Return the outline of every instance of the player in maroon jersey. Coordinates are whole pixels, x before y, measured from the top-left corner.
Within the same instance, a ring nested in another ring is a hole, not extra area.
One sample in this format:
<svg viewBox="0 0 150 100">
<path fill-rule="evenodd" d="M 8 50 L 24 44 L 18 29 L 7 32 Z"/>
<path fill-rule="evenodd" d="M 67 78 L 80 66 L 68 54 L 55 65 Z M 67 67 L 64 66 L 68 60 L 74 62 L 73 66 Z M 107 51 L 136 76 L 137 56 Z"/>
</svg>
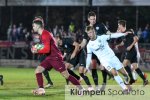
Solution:
<svg viewBox="0 0 150 100">
<path fill-rule="evenodd" d="M 45 94 L 45 91 L 43 87 L 43 81 L 42 72 L 46 69 L 48 70 L 53 68 L 57 71 L 61 73 L 65 78 L 69 80 L 72 84 L 77 85 L 78 88 L 81 89 L 82 89 L 82 87 L 77 79 L 70 75 L 66 69 L 64 64 L 63 61 L 62 55 L 58 48 L 57 49 L 56 43 L 53 36 L 52 37 L 52 33 L 51 33 L 46 30 L 44 30 L 42 21 L 40 20 L 37 20 L 33 21 L 33 31 L 36 32 L 40 35 L 40 39 L 42 43 L 44 46 L 44 48 L 43 48 L 39 50 L 38 50 L 35 48 L 31 48 L 32 53 L 36 53 L 43 54 L 41 53 L 48 54 L 48 55 L 41 63 L 36 69 L 35 72 L 37 81 L 39 88 L 34 90 L 33 89 L 33 93 L 37 95 L 41 95 Z"/>
<path fill-rule="evenodd" d="M 44 88 L 48 88 L 53 86 L 53 83 L 50 77 L 48 70 L 45 70 L 43 73 L 43 74 L 45 77 L 47 81 L 47 85 L 44 86 Z M 38 44 L 40 43 L 39 35 L 37 34 L 35 35 L 34 35 L 33 39 L 33 43 Z M 43 54 L 45 53 L 41 54 L 38 54 L 38 59 L 41 63 L 47 56 L 47 54 Z M 44 21 L 42 17 L 40 16 L 36 16 L 33 21 L 37 20 L 41 20 L 42 22 L 43 27 L 46 27 L 44 25 Z"/>
</svg>

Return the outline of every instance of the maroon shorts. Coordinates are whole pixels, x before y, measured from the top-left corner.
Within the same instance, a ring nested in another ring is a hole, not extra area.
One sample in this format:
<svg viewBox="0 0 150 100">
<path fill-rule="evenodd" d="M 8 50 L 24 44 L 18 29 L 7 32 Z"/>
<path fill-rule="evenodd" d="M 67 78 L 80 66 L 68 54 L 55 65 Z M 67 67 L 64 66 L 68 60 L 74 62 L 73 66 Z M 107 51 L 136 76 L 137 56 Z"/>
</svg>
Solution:
<svg viewBox="0 0 150 100">
<path fill-rule="evenodd" d="M 65 65 L 62 59 L 58 58 L 60 59 L 56 58 L 58 57 L 50 58 L 47 57 L 46 59 L 42 61 L 40 65 L 44 68 L 48 70 L 52 69 L 53 68 L 57 71 L 61 72 L 60 73 L 66 70 Z"/>
</svg>

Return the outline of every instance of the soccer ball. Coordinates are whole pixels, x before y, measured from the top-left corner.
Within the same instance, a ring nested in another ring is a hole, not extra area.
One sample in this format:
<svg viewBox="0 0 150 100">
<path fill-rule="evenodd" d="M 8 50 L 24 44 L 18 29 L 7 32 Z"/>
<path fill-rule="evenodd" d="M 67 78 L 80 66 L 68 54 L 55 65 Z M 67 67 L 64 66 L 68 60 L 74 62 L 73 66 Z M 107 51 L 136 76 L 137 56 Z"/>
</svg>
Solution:
<svg viewBox="0 0 150 100">
<path fill-rule="evenodd" d="M 35 49 L 39 50 L 44 48 L 44 45 L 42 44 L 37 44 L 33 46 L 35 47 L 33 48 L 37 48 Z"/>
</svg>

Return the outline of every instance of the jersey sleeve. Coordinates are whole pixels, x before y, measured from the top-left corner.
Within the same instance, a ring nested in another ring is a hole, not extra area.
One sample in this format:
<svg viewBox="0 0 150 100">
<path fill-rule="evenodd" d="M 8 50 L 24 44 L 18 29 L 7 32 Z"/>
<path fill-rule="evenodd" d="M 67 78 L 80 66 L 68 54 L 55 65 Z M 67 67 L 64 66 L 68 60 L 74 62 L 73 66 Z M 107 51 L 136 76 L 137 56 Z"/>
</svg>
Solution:
<svg viewBox="0 0 150 100">
<path fill-rule="evenodd" d="M 92 51 L 89 46 L 88 44 L 87 46 L 87 54 L 86 65 L 86 69 L 89 69 L 91 60 L 92 55 Z"/>
<path fill-rule="evenodd" d="M 50 42 L 52 37 L 48 34 L 50 33 L 46 33 L 42 34 L 42 35 L 41 39 L 44 46 L 44 48 L 39 50 L 38 53 L 49 53 L 50 51 Z"/>
<path fill-rule="evenodd" d="M 109 40 L 111 38 L 111 34 L 107 35 L 102 35 L 102 39 L 105 41 Z M 100 39 L 100 35 L 98 38 Z"/>
<path fill-rule="evenodd" d="M 101 25 L 103 33 L 106 34 L 108 30 L 108 28 L 102 23 Z"/>
</svg>

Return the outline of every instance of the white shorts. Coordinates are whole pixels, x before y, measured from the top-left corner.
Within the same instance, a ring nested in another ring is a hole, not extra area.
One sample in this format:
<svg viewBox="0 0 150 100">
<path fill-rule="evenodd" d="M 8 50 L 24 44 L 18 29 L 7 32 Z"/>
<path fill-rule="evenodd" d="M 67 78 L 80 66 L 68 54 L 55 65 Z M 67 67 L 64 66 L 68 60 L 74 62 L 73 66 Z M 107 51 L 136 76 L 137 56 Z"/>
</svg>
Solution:
<svg viewBox="0 0 150 100">
<path fill-rule="evenodd" d="M 123 66 L 123 65 L 120 61 L 115 55 L 114 57 L 110 58 L 105 58 L 99 62 L 101 62 L 101 63 L 105 68 L 105 69 L 109 71 L 114 68 L 114 69 L 118 70 L 122 68 Z"/>
</svg>

